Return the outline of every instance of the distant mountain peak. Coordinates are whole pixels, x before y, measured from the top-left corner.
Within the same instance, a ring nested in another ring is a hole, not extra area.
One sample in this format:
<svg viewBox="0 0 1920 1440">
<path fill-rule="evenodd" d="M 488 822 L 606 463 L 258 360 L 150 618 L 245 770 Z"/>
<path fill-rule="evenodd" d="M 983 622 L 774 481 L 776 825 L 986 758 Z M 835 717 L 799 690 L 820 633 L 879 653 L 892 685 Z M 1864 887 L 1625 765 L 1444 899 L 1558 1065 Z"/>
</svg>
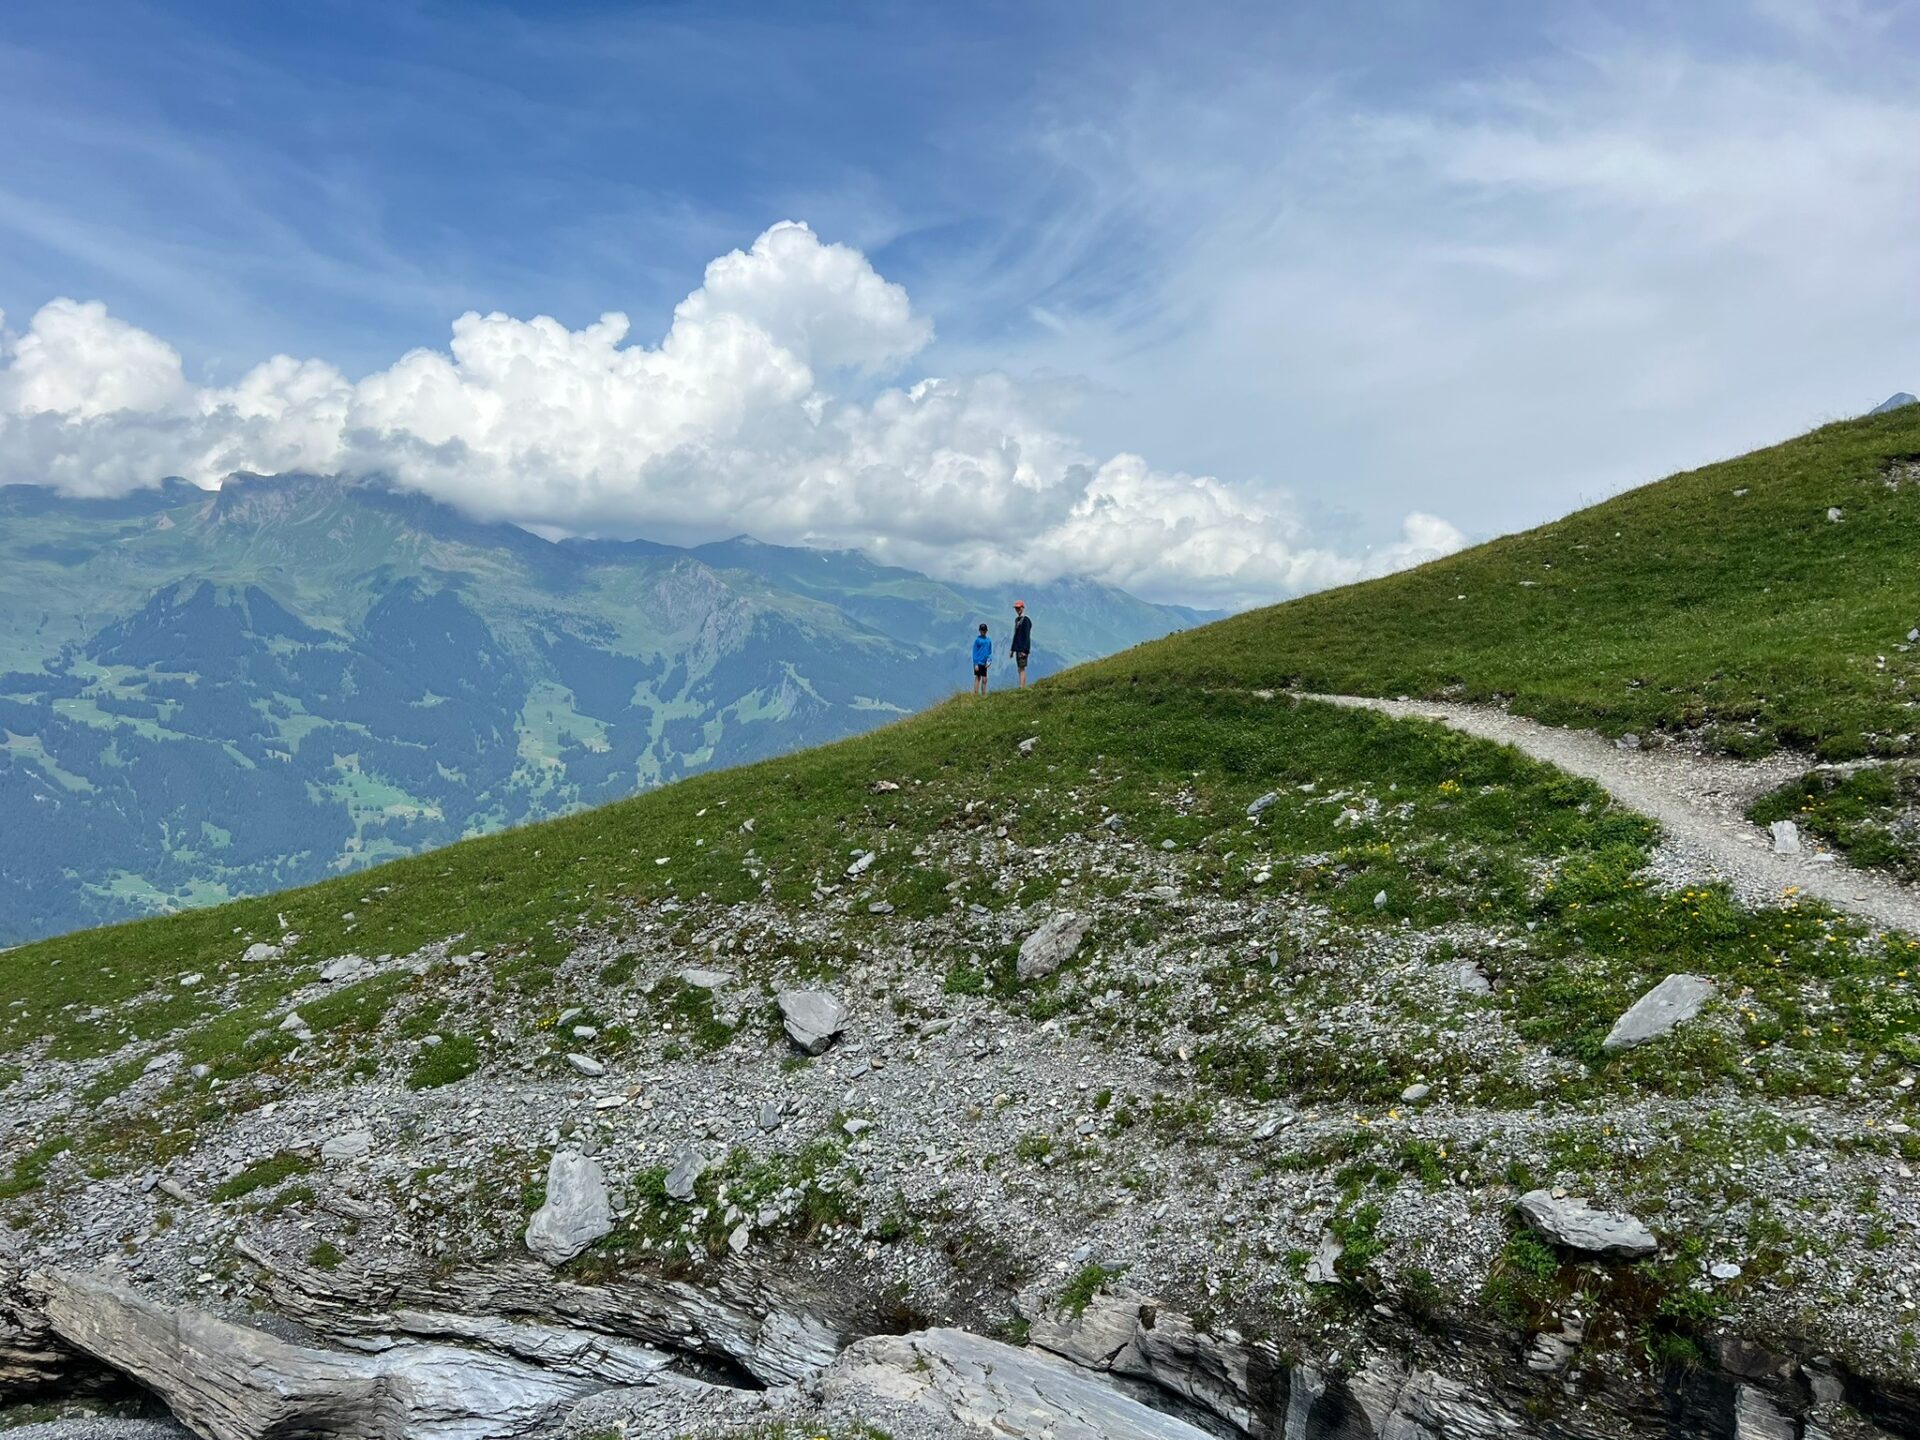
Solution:
<svg viewBox="0 0 1920 1440">
<path fill-rule="evenodd" d="M 1911 393 L 1902 391 L 1892 395 L 1868 413 L 1874 415 L 1887 413 L 1920 403 L 1920 398 Z"/>
</svg>

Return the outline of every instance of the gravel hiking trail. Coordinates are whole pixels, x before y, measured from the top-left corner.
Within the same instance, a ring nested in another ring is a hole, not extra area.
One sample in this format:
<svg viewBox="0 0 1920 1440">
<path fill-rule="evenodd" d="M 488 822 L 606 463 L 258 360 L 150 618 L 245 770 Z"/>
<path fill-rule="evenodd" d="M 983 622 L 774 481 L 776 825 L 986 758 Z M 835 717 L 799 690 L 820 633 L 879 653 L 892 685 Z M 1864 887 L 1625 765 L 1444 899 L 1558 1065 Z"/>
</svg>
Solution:
<svg viewBox="0 0 1920 1440">
<path fill-rule="evenodd" d="M 1746 808 L 1758 797 L 1809 770 L 1804 761 L 1785 753 L 1750 761 L 1706 755 L 1674 746 L 1629 750 L 1594 732 L 1552 727 L 1493 708 L 1444 702 L 1303 694 L 1297 698 L 1377 711 L 1396 718 L 1427 720 L 1515 748 L 1532 757 L 1599 784 L 1620 803 L 1659 822 L 1666 835 L 1656 867 L 1681 880 L 1724 879 L 1747 904 L 1777 904 L 1795 892 L 1883 928 L 1920 935 L 1920 891 L 1877 873 L 1850 868 L 1836 856 L 1819 857 L 1813 837 L 1802 832 L 1800 855 L 1776 855 L 1769 832 L 1745 819 Z"/>
</svg>

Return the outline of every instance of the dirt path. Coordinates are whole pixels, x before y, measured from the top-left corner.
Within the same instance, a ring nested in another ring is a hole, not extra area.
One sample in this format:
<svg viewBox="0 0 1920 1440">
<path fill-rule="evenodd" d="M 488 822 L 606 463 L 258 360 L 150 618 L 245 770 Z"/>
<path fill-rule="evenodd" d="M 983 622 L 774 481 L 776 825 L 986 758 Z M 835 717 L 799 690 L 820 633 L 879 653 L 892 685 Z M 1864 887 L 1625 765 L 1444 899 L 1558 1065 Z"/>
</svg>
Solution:
<svg viewBox="0 0 1920 1440">
<path fill-rule="evenodd" d="M 1790 888 L 1874 924 L 1920 935 L 1920 893 L 1902 883 L 1814 854 L 1812 837 L 1802 835 L 1803 852 L 1797 856 L 1776 855 L 1767 831 L 1746 821 L 1744 811 L 1755 798 L 1806 771 L 1805 762 L 1781 753 L 1754 762 L 1702 755 L 1675 748 L 1630 751 L 1595 733 L 1551 727 L 1492 708 L 1438 702 L 1314 695 L 1300 697 L 1407 718 L 1433 720 L 1472 735 L 1513 746 L 1530 756 L 1598 783 L 1621 803 L 1660 822 L 1667 838 L 1657 863 L 1680 878 L 1725 880 L 1748 904 L 1777 903 Z"/>
</svg>

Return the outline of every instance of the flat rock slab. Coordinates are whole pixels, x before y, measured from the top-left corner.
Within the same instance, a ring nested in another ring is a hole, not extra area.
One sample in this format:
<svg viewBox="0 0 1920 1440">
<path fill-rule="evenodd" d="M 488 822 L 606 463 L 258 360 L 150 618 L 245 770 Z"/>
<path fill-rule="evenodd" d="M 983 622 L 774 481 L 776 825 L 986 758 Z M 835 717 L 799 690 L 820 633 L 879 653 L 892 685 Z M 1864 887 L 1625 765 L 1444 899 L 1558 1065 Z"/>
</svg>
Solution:
<svg viewBox="0 0 1920 1440">
<path fill-rule="evenodd" d="M 1668 976 L 1638 1000 L 1615 1024 L 1602 1044 L 1606 1052 L 1625 1051 L 1665 1036 L 1679 1025 L 1696 1017 L 1715 992 L 1714 983 L 1697 975 L 1679 973 Z"/>
<path fill-rule="evenodd" d="M 1586 1255 L 1605 1258 L 1638 1259 L 1657 1252 L 1659 1242 L 1639 1219 L 1629 1214 L 1599 1210 L 1580 1198 L 1558 1198 L 1543 1189 L 1528 1192 L 1517 1201 L 1520 1215 L 1529 1226 L 1560 1247 Z"/>
<path fill-rule="evenodd" d="M 1075 954 L 1085 936 L 1091 921 L 1075 912 L 1062 910 L 1053 914 L 1023 941 L 1018 952 L 1017 975 L 1022 982 L 1043 978 L 1055 972 Z"/>
<path fill-rule="evenodd" d="M 550 1160 L 545 1201 L 529 1222 L 524 1237 L 528 1250 L 549 1266 L 558 1266 L 575 1257 L 614 1229 L 611 1202 L 603 1169 L 597 1161 L 573 1150 L 557 1151 Z"/>
<path fill-rule="evenodd" d="M 387 1440 L 402 1435 L 423 1440 L 494 1440 L 535 1430 L 605 1382 L 556 1375 L 518 1360 L 444 1344 L 401 1345 L 373 1355 L 301 1347 L 197 1311 L 162 1307 L 114 1281 L 52 1271 L 35 1278 L 51 1328 L 60 1338 L 151 1390 L 195 1433 L 210 1440 L 267 1440 L 271 1437 L 332 1436 L 350 1440 Z"/>
<path fill-rule="evenodd" d="M 1014 1440 L 1209 1440 L 1208 1431 L 1136 1401 L 1104 1377 L 1040 1351 L 1022 1349 L 953 1329 L 932 1329 L 899 1336 L 874 1336 L 851 1345 L 821 1376 L 820 1387 L 826 1398 L 846 1401 L 857 1410 L 861 1397 L 875 1395 L 906 1405 L 930 1420 L 965 1428 L 956 1433 L 989 1435 Z"/>
<path fill-rule="evenodd" d="M 847 1007 L 830 992 L 815 990 L 780 991 L 777 1000 L 786 1032 L 795 1045 L 809 1055 L 821 1055 L 845 1027 L 850 1017 Z"/>
<path fill-rule="evenodd" d="M 363 1158 L 371 1152 L 374 1142 L 372 1131 L 365 1129 L 355 1129 L 333 1135 L 321 1144 L 320 1153 L 323 1160 L 334 1162 L 344 1162 Z"/>
</svg>

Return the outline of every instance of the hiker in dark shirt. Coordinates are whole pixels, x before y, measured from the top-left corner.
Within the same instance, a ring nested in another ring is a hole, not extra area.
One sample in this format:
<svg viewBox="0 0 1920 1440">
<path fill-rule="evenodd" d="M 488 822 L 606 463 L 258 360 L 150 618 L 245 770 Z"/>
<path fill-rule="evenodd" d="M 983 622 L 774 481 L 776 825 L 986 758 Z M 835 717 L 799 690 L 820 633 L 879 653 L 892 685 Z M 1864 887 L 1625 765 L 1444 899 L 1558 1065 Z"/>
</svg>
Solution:
<svg viewBox="0 0 1920 1440">
<path fill-rule="evenodd" d="M 1017 667 L 1019 687 L 1024 688 L 1027 682 L 1027 670 L 1031 649 L 1032 622 L 1025 612 L 1024 601 L 1016 600 L 1013 604 L 1016 618 L 1009 649 Z"/>
</svg>

